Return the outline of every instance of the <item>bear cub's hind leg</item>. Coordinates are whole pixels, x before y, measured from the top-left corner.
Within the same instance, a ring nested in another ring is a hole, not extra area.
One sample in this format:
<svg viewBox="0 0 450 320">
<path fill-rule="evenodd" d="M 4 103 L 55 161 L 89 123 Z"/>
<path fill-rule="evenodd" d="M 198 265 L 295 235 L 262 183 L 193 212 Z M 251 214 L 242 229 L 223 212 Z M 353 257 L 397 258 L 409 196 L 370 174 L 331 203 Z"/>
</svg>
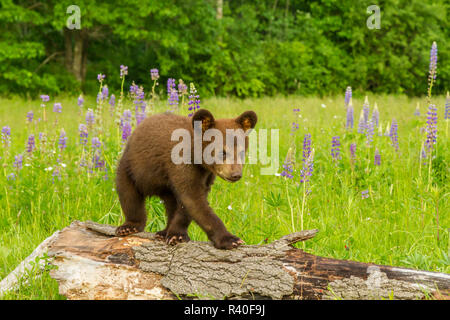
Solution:
<svg viewBox="0 0 450 320">
<path fill-rule="evenodd" d="M 145 208 L 145 197 L 139 193 L 134 184 L 119 164 L 116 184 L 120 202 L 125 218 L 125 223 L 117 228 L 115 232 L 117 236 L 125 236 L 131 234 L 140 232 L 144 230 L 146 224 L 147 214 Z"/>
</svg>

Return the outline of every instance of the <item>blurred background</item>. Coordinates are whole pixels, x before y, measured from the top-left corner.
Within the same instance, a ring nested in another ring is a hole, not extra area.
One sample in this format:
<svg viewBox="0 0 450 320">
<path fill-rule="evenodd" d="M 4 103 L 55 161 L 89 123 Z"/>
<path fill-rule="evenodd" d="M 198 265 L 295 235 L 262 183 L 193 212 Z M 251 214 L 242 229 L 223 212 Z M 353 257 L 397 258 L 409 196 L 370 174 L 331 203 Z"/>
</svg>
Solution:
<svg viewBox="0 0 450 320">
<path fill-rule="evenodd" d="M 447 18 L 450 6 L 450 1 L 441 0 L 396 0 L 380 1 L 320 0 L 314 1 L 292 0 L 94 0 L 22 1 L 0 0 L 0 96 L 21 95 L 34 98 L 39 94 L 93 94 L 98 90 L 97 73 L 106 74 L 109 88 L 120 89 L 119 65 L 128 65 L 127 87 L 132 81 L 148 87 L 151 82 L 149 70 L 156 67 L 161 73 L 160 83 L 164 84 L 169 77 L 197 83 L 201 96 L 223 96 L 254 97 L 266 95 L 329 95 L 343 92 L 346 86 L 351 86 L 354 92 L 401 94 L 420 96 L 426 94 L 430 47 L 434 40 L 438 46 L 438 75 L 434 94 L 443 94 L 449 87 L 450 72 L 449 55 L 450 26 Z M 366 9 L 374 3 L 381 8 L 381 29 L 369 29 L 365 23 L 371 14 Z M 72 30 L 66 27 L 70 14 L 66 9 L 71 5 L 80 6 L 81 28 Z M 164 85 L 159 85 L 160 90 L 165 90 Z"/>
</svg>

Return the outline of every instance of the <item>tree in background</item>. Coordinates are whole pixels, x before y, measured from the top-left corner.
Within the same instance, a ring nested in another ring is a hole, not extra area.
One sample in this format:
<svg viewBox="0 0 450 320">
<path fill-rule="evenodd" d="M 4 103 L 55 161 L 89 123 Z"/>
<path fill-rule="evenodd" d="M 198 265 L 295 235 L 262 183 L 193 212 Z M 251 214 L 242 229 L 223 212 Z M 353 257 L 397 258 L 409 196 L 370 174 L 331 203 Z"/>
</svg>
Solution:
<svg viewBox="0 0 450 320">
<path fill-rule="evenodd" d="M 235 95 L 241 97 L 280 94 L 328 94 L 341 93 L 349 84 L 356 92 L 365 91 L 422 95 L 426 90 L 426 69 L 430 44 L 436 40 L 440 49 L 440 66 L 436 93 L 442 93 L 449 87 L 450 71 L 448 42 L 450 29 L 447 17 L 449 1 L 393 0 L 378 1 L 381 12 L 381 29 L 369 30 L 365 24 L 369 16 L 367 9 L 372 1 L 330 0 L 182 0 L 155 1 L 151 0 L 77 0 L 76 5 L 80 8 L 81 28 L 71 30 L 66 27 L 68 17 L 67 8 L 75 3 L 69 0 L 31 1 L 0 0 L 0 94 L 14 93 L 36 95 L 43 92 L 54 94 L 65 92 L 77 94 L 82 90 L 88 94 L 97 91 L 96 74 L 106 74 L 109 88 L 119 88 L 119 65 L 129 66 L 129 79 L 145 86 L 150 84 L 149 69 L 155 67 L 160 70 L 162 83 L 169 77 L 197 83 L 202 95 Z"/>
</svg>

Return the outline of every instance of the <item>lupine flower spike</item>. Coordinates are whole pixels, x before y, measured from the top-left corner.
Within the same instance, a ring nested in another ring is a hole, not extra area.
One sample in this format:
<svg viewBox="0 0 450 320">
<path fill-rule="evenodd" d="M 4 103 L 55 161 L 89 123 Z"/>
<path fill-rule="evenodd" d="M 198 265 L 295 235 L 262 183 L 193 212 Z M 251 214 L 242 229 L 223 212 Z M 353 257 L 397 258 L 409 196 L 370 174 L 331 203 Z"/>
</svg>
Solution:
<svg viewBox="0 0 450 320">
<path fill-rule="evenodd" d="M 345 104 L 347 107 L 350 103 L 352 96 L 352 90 L 350 86 L 349 85 L 346 89 L 345 96 Z"/>
<path fill-rule="evenodd" d="M 27 142 L 27 147 L 26 151 L 30 154 L 34 151 L 35 147 L 35 139 L 34 135 L 30 135 Z"/>
<path fill-rule="evenodd" d="M 331 155 L 333 159 L 333 160 L 337 162 L 340 158 L 340 138 L 339 136 L 335 136 L 332 138 L 332 142 Z"/>
<path fill-rule="evenodd" d="M 365 100 L 363 105 L 363 109 L 364 119 L 365 124 L 367 124 L 369 117 L 370 110 L 369 107 L 369 103 L 368 96 L 365 96 Z"/>
<path fill-rule="evenodd" d="M 293 149 L 291 148 L 289 148 L 285 161 L 283 165 L 283 171 L 280 175 L 285 177 L 289 179 L 292 179 L 293 177 L 292 173 L 293 171 Z"/>
<path fill-rule="evenodd" d="M 390 130 L 390 135 L 392 143 L 392 145 L 397 152 L 399 148 L 398 139 L 398 125 L 396 120 L 394 119 L 393 118 Z"/>
<path fill-rule="evenodd" d="M 375 101 L 374 108 L 372 114 L 372 119 L 374 126 L 374 127 L 378 127 L 379 125 L 379 112 L 378 107 L 376 102 Z"/>
<path fill-rule="evenodd" d="M 26 116 L 27 118 L 28 123 L 31 123 L 33 119 L 34 115 L 33 111 L 29 111 Z"/>
<path fill-rule="evenodd" d="M 303 166 L 303 168 L 301 171 L 301 181 L 302 183 L 309 182 L 309 177 L 311 177 L 313 172 L 314 166 L 314 149 L 312 149 L 310 153 Z"/>
<path fill-rule="evenodd" d="M 364 134 L 362 133 L 364 133 L 366 128 L 366 124 L 364 118 L 364 110 L 361 110 L 360 115 L 360 117 L 358 127 L 358 133 Z"/>
<path fill-rule="evenodd" d="M 349 129 L 349 128 L 353 129 L 354 123 L 354 111 L 352 103 L 352 99 L 350 96 L 349 102 L 347 108 L 347 117 L 346 128 Z"/>
<path fill-rule="evenodd" d="M 427 136 L 426 143 L 427 151 L 430 152 L 432 151 L 434 144 L 436 144 L 437 138 L 437 109 L 435 105 L 430 103 L 429 108 L 427 114 L 427 124 L 426 128 Z"/>
<path fill-rule="evenodd" d="M 370 119 L 367 124 L 366 127 L 366 142 L 367 146 L 369 146 L 371 145 L 373 141 L 374 129 L 374 124 L 372 119 Z"/>
<path fill-rule="evenodd" d="M 190 92 L 188 106 L 189 106 L 188 109 L 190 111 L 189 116 L 190 118 L 196 111 L 196 110 L 200 108 L 200 101 L 199 96 L 197 93 L 197 91 L 194 84 L 192 83 L 190 83 Z"/>
</svg>

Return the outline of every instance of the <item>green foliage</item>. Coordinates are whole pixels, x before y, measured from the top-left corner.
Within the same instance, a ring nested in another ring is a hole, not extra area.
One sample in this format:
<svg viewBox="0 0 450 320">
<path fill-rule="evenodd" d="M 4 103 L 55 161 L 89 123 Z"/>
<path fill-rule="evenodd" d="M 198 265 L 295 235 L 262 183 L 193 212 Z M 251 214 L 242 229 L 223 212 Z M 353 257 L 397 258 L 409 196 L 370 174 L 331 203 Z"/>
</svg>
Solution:
<svg viewBox="0 0 450 320">
<path fill-rule="evenodd" d="M 282 94 L 322 95 L 340 93 L 350 84 L 356 93 L 370 91 L 377 93 L 402 93 L 412 96 L 425 94 L 430 45 L 433 41 L 437 41 L 439 53 L 438 81 L 435 87 L 436 93 L 444 93 L 448 88 L 450 73 L 448 38 L 450 31 L 447 15 L 450 5 L 445 0 L 387 0 L 378 2 L 381 12 L 381 29 L 368 29 L 365 22 L 371 15 L 366 11 L 372 1 L 330 0 L 302 1 L 275 0 L 243 1 L 224 1 L 223 20 L 216 19 L 216 0 L 179 0 L 159 1 L 145 0 L 107 1 L 101 0 L 89 1 L 77 1 L 81 11 L 81 26 L 88 36 L 86 81 L 83 86 L 85 92 L 94 93 L 96 89 L 96 75 L 101 72 L 111 79 L 109 86 L 116 89 L 121 86 L 117 76 L 121 64 L 129 66 L 129 75 L 126 86 L 131 85 L 131 80 L 144 85 L 149 85 L 149 68 L 159 68 L 163 84 L 169 77 L 197 83 L 201 89 L 201 95 L 235 95 L 241 97 Z M 63 32 L 68 16 L 65 9 L 73 3 L 69 0 L 40 2 L 1 0 L 0 27 L 0 94 L 15 93 L 28 94 L 68 92 L 79 94 L 80 85 L 64 67 L 65 40 Z"/>
</svg>

